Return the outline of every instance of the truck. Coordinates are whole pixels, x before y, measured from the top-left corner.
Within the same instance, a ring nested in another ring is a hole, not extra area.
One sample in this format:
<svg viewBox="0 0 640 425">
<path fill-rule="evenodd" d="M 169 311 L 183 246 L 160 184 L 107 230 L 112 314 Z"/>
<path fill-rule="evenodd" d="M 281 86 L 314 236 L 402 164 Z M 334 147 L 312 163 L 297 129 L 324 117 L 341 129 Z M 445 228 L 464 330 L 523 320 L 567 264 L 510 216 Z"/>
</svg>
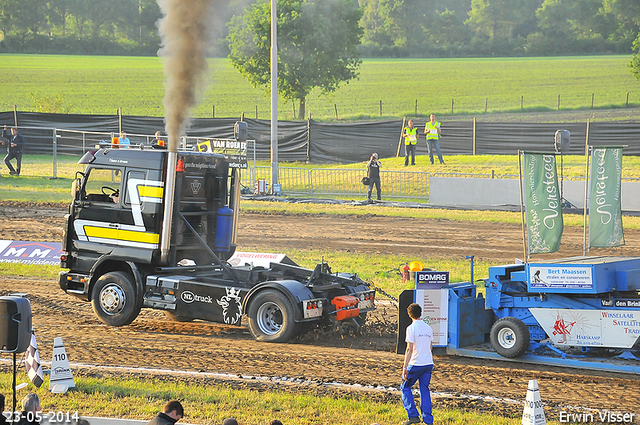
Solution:
<svg viewBox="0 0 640 425">
<path fill-rule="evenodd" d="M 312 269 L 301 267 L 291 260 L 258 265 L 251 261 L 232 261 L 236 248 L 241 183 L 240 172 L 246 165 L 246 147 L 243 161 L 238 156 L 211 152 L 210 146 L 236 146 L 243 141 L 219 139 L 193 148 L 172 152 L 164 149 L 128 148 L 106 145 L 86 153 L 79 161 L 85 168 L 77 173 L 72 186 L 72 199 L 64 226 L 59 284 L 63 291 L 91 303 L 95 315 L 109 326 L 124 326 L 134 321 L 143 308 L 162 310 L 173 321 L 191 321 L 197 319 L 231 325 L 239 325 L 245 316 L 251 333 L 257 341 L 286 342 L 314 324 L 362 326 L 368 313 L 375 309 L 375 290 L 355 273 L 334 273 L 324 259 Z"/>
</svg>

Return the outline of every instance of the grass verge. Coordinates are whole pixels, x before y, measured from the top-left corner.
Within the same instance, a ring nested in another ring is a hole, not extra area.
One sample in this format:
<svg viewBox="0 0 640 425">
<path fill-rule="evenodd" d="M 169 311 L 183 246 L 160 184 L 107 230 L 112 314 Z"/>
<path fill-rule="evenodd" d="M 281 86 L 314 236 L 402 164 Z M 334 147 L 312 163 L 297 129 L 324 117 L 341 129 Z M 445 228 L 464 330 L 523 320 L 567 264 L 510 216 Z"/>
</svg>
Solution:
<svg viewBox="0 0 640 425">
<path fill-rule="evenodd" d="M 242 425 L 267 424 L 273 419 L 279 419 L 286 425 L 329 424 L 334 423 L 358 425 L 376 423 L 383 424 L 396 424 L 405 419 L 406 415 L 399 400 L 381 401 L 372 400 L 367 393 L 342 397 L 320 396 L 306 393 L 302 390 L 296 393 L 275 390 L 261 391 L 250 389 L 234 389 L 229 386 L 204 382 L 183 382 L 179 379 L 143 378 L 100 378 L 75 376 L 76 387 L 65 394 L 53 394 L 47 391 L 48 377 L 40 389 L 35 390 L 33 386 L 19 392 L 18 401 L 29 392 L 36 392 L 41 400 L 43 414 L 50 412 L 77 412 L 81 416 L 96 416 L 145 420 L 151 420 L 168 400 L 179 399 L 185 408 L 185 418 L 180 422 L 196 424 L 220 424 L 226 417 L 236 417 Z M 521 418 L 505 418 L 488 414 L 438 408 L 436 398 L 434 414 L 439 424 L 515 425 L 520 423 Z M 6 371 L 0 374 L 0 391 L 7 396 L 7 410 L 11 409 L 11 374 Z M 17 382 L 28 382 L 26 374 L 20 370 Z"/>
</svg>

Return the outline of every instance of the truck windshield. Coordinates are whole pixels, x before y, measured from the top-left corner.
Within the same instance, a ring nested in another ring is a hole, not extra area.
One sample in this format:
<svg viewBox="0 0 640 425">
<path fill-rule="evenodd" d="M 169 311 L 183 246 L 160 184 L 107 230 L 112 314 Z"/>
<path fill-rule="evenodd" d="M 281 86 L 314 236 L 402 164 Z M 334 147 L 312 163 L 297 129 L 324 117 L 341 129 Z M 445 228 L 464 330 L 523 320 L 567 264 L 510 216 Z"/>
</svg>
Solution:
<svg viewBox="0 0 640 425">
<path fill-rule="evenodd" d="M 94 168 L 89 170 L 84 187 L 83 199 L 95 202 L 107 202 L 118 203 L 120 194 L 122 174 L 122 170 L 118 169 Z"/>
</svg>

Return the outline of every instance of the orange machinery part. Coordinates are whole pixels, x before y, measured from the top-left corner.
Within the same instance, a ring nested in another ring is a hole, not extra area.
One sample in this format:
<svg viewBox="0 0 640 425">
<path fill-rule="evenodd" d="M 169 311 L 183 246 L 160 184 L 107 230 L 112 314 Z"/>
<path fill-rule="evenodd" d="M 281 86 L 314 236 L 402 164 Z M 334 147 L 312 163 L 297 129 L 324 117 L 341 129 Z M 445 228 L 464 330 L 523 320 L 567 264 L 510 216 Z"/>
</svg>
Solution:
<svg viewBox="0 0 640 425">
<path fill-rule="evenodd" d="M 341 321 L 346 319 L 355 317 L 359 315 L 359 307 L 358 309 L 359 300 L 355 296 L 348 295 L 344 296 L 339 296 L 332 299 L 331 304 L 336 305 L 336 320 Z"/>
</svg>

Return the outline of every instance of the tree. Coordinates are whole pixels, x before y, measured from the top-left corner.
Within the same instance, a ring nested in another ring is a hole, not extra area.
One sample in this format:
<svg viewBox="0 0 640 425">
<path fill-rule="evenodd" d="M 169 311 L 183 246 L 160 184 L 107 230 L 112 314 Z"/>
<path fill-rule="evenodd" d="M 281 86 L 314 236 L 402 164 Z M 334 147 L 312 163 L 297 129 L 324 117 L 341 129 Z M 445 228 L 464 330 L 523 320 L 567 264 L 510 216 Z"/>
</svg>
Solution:
<svg viewBox="0 0 640 425">
<path fill-rule="evenodd" d="M 540 2 L 524 0 L 472 0 L 469 14 L 469 18 L 465 23 L 476 29 L 477 33 L 488 36 L 491 41 L 500 38 L 511 40 L 516 34 L 516 27 L 524 23 L 534 15 L 536 9 Z M 539 3 L 534 7 L 532 5 L 536 3 Z"/>
<path fill-rule="evenodd" d="M 299 118 L 304 118 L 306 111 L 306 98 L 314 88 L 318 88 L 325 94 L 334 92 L 342 82 L 346 82 L 358 76 L 357 72 L 361 62 L 357 49 L 362 37 L 362 28 L 358 25 L 362 14 L 355 0 L 277 0 L 278 60 L 278 92 L 286 100 L 299 101 Z M 255 86 L 270 87 L 270 4 L 268 0 L 261 0 L 248 8 L 242 17 L 233 17 L 229 25 L 230 30 L 227 38 L 231 52 L 229 56 L 234 67 Z"/>
</svg>

